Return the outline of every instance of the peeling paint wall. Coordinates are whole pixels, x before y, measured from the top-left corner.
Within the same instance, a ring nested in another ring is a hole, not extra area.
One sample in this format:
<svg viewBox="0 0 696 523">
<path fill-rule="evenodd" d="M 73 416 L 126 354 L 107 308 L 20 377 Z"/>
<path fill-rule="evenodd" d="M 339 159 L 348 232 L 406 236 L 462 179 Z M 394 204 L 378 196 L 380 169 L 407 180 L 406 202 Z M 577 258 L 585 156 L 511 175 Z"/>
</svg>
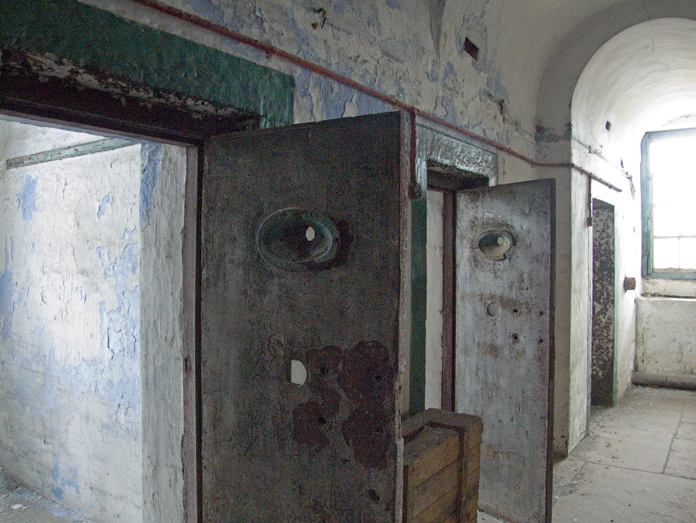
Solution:
<svg viewBox="0 0 696 523">
<path fill-rule="evenodd" d="M 144 523 L 183 522 L 184 484 L 182 457 L 182 439 L 184 428 L 183 397 L 184 337 L 183 283 L 184 271 L 183 261 L 184 195 L 186 172 L 186 148 L 157 144 L 145 144 L 141 146 L 142 172 L 140 195 L 140 225 L 142 241 L 140 263 L 141 285 L 141 363 L 143 486 L 143 519 Z M 189 274 L 193 274 L 193 268 L 188 266 Z M 192 316 L 195 311 L 187 311 Z"/>
<path fill-rule="evenodd" d="M 477 0 L 466 5 L 444 0 L 402 0 L 376 3 L 359 0 L 325 2 L 281 0 L 246 2 L 219 2 L 207 0 L 169 0 L 164 3 L 224 27 L 270 44 L 299 57 L 327 68 L 371 88 L 508 145 L 514 145 L 532 155 L 534 150 L 534 101 L 530 93 L 512 92 L 519 99 L 511 107 L 508 83 L 518 81 L 525 68 L 523 62 L 507 75 L 503 74 L 495 38 L 489 41 L 487 26 L 495 26 L 510 14 L 501 14 L 485 0 Z M 87 0 L 88 3 L 205 44 L 292 75 L 296 85 L 295 118 L 296 123 L 390 111 L 391 105 L 318 74 L 271 57 L 260 51 L 176 23 L 125 1 Z M 464 43 L 468 36 L 480 49 L 477 62 L 466 52 Z"/>
<path fill-rule="evenodd" d="M 95 140 L 94 136 L 0 121 L 0 180 L 2 253 L 0 287 L 0 462 L 7 473 L 51 499 L 79 511 L 98 522 L 142 521 L 140 333 L 140 228 L 138 215 L 140 187 L 140 145 L 122 149 L 8 170 L 5 159 Z"/>
</svg>

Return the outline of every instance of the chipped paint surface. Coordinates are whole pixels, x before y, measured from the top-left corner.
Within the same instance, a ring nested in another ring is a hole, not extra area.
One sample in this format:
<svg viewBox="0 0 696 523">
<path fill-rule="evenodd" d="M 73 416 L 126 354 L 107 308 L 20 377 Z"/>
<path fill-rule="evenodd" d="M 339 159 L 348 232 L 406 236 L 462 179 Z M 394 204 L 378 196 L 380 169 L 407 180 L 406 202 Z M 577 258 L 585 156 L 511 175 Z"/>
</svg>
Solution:
<svg viewBox="0 0 696 523">
<path fill-rule="evenodd" d="M 298 521 L 393 522 L 396 514 L 399 449 L 397 386 L 402 239 L 400 217 L 403 182 L 400 178 L 401 119 L 395 114 L 311 124 L 293 129 L 243 134 L 215 139 L 206 152 L 208 168 L 204 179 L 202 317 L 203 519 L 214 521 Z M 342 263 L 320 271 L 287 271 L 265 263 L 256 246 L 258 228 L 270 214 L 300 206 L 326 213 L 336 222 L 348 224 L 353 239 Z M 301 387 L 290 382 L 288 371 L 292 360 L 303 363 L 308 379 Z"/>
<path fill-rule="evenodd" d="M 549 416 L 553 375 L 553 339 L 554 319 L 552 275 L 555 231 L 554 200 L 555 185 L 551 179 L 532 182 L 475 189 L 457 194 L 456 250 L 456 341 L 457 381 L 455 385 L 455 405 L 458 412 L 474 414 L 482 418 L 484 427 L 481 443 L 481 472 L 479 507 L 486 512 L 509 521 L 551 521 L 551 451 L 549 447 L 553 421 Z M 503 260 L 490 260 L 480 250 L 480 239 L 491 231 L 506 231 L 515 241 Z"/>
<path fill-rule="evenodd" d="M 180 103 L 200 112 L 210 110 L 199 105 L 204 100 L 260 114 L 264 125 L 277 125 L 290 122 L 292 111 L 292 79 L 286 75 L 149 27 L 131 22 L 100 10 L 71 0 L 34 0 L 21 4 L 3 1 L 0 19 L 0 36 L 3 46 L 33 52 L 38 65 L 50 75 L 59 77 L 76 76 L 80 83 L 105 90 L 127 90 L 129 94 L 158 99 L 153 94 L 169 94 L 167 102 L 171 104 Z M 142 91 L 139 95 L 133 87 L 139 87 Z"/>
<path fill-rule="evenodd" d="M 508 90 L 495 56 L 488 49 L 485 27 L 491 14 L 484 1 L 466 6 L 440 0 L 375 3 L 360 0 L 299 3 L 288 0 L 257 1 L 245 3 L 202 0 L 167 0 L 167 4 L 201 16 L 214 23 L 271 44 L 299 57 L 320 65 L 372 88 L 433 113 L 445 119 L 504 142 L 517 140 L 524 148 L 526 139 L 533 134 L 533 123 L 524 130 L 514 115 L 517 109 L 511 106 Z M 297 68 L 292 73 L 297 85 L 295 120 L 299 122 L 374 113 L 373 102 L 359 103 L 359 111 L 353 112 L 352 98 L 372 98 L 341 86 L 327 91 L 324 84 L 333 82 Z M 480 46 L 482 59 L 475 63 L 465 51 L 462 43 L 468 34 Z"/>
<path fill-rule="evenodd" d="M 593 202 L 593 269 L 592 290 L 593 306 L 592 329 L 591 401 L 591 405 L 612 406 L 615 399 L 614 385 L 615 381 L 614 369 L 615 347 L 614 339 L 616 294 L 615 273 L 615 215 L 613 206 L 595 198 Z"/>
<path fill-rule="evenodd" d="M 0 263 L 4 270 L 0 279 L 0 406 L 0 461 L 7 472 L 50 499 L 63 503 L 100 522 L 142 521 L 140 339 L 140 238 L 138 221 L 141 145 L 5 171 L 6 156 L 42 152 L 75 140 L 94 141 L 94 136 L 0 121 L 0 144 L 3 153 L 0 182 L 3 253 Z"/>
</svg>

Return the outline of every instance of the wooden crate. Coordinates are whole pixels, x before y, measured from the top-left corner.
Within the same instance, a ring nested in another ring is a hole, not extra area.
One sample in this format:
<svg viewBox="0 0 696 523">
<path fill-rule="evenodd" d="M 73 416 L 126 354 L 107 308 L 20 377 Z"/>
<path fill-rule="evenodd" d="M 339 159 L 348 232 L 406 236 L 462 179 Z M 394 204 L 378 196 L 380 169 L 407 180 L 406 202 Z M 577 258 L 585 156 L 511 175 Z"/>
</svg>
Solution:
<svg viewBox="0 0 696 523">
<path fill-rule="evenodd" d="M 430 409 L 408 419 L 403 423 L 404 449 L 404 500 L 403 523 L 475 523 L 477 518 L 479 467 L 482 423 L 479 417 L 463 414 L 457 414 L 437 409 Z"/>
</svg>

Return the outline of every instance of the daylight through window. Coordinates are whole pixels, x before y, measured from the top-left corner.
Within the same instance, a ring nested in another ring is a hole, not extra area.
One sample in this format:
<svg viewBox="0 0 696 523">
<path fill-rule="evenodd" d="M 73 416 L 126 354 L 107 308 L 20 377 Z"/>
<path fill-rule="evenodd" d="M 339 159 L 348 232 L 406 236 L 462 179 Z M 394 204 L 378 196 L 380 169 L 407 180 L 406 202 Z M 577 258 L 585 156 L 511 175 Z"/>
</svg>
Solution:
<svg viewBox="0 0 696 523">
<path fill-rule="evenodd" d="M 696 202 L 694 198 L 696 194 L 696 133 L 687 133 L 651 139 L 648 150 L 651 191 L 652 229 L 652 268 L 653 272 L 668 271 L 696 271 Z"/>
</svg>

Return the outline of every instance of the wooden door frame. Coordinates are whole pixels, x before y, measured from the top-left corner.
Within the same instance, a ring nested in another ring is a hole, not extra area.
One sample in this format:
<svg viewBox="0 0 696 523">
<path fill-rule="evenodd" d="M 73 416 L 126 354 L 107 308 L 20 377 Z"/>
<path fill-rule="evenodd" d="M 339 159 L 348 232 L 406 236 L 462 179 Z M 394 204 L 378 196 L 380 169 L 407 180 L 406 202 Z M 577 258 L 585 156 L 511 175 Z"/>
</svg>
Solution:
<svg viewBox="0 0 696 523">
<path fill-rule="evenodd" d="M 432 166 L 428 171 L 428 190 L 442 192 L 444 201 L 443 212 L 443 323 L 442 350 L 442 392 L 441 409 L 449 411 L 455 411 L 456 327 L 455 315 L 456 305 L 456 256 L 455 241 L 456 219 L 456 195 L 459 191 L 489 185 L 489 177 L 459 171 L 454 169 Z"/>
<path fill-rule="evenodd" d="M 486 185 L 496 185 L 498 176 L 498 157 L 496 152 L 490 148 L 458 133 L 435 126 L 418 123 L 417 133 L 416 181 L 420 190 L 418 193 L 424 196 L 430 184 L 432 189 L 445 191 L 465 189 L 466 185 L 462 186 L 461 177 L 465 172 L 467 176 L 486 178 Z M 407 404 L 403 405 L 409 417 L 425 410 L 426 352 L 427 281 L 427 207 L 425 197 L 412 201 L 411 212 L 411 228 L 412 238 L 411 261 L 411 320 L 409 370 Z"/>
</svg>

